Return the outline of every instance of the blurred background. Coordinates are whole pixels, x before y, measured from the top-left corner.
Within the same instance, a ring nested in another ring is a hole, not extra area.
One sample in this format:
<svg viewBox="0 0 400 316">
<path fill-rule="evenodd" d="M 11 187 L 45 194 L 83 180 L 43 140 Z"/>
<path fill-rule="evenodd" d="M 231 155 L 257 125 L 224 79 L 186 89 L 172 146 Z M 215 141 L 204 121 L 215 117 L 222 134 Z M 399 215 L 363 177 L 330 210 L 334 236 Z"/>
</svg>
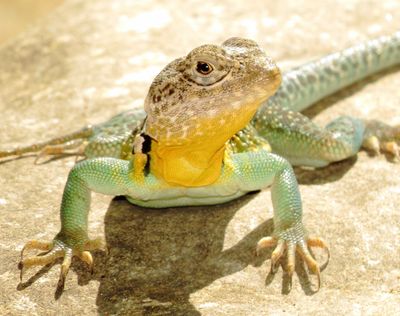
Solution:
<svg viewBox="0 0 400 316">
<path fill-rule="evenodd" d="M 63 0 L 0 0 L 0 45 L 1 45 L 8 40 L 16 36 L 27 28 L 39 18 L 43 17 L 52 11 L 65 1 Z"/>
</svg>

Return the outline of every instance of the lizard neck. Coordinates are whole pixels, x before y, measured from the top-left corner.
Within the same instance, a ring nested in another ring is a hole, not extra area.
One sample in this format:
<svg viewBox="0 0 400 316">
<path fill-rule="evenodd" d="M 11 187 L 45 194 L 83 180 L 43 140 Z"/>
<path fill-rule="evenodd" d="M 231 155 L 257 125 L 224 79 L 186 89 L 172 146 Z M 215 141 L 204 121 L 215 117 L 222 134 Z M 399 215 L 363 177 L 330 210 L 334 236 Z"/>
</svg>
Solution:
<svg viewBox="0 0 400 316">
<path fill-rule="evenodd" d="M 223 163 L 226 144 L 232 136 L 245 127 L 253 116 L 258 106 L 259 102 L 255 102 L 247 105 L 246 110 L 239 114 L 233 111 L 227 111 L 217 116 L 210 118 L 198 119 L 202 135 L 195 132 L 184 135 L 180 138 L 173 139 L 165 138 L 153 139 L 151 146 L 150 157 L 150 168 L 152 173 L 156 176 L 163 179 L 170 184 L 189 187 L 204 186 L 209 185 L 217 181 L 221 174 Z M 156 127 L 149 125 L 147 127 L 150 132 Z"/>
<path fill-rule="evenodd" d="M 153 141 L 150 154 L 150 168 L 152 173 L 158 177 L 173 185 L 177 185 L 189 187 L 204 186 L 215 182 L 220 177 L 223 161 L 225 149 L 225 144 L 221 145 L 217 148 L 206 143 L 201 143 L 189 146 L 176 146 L 166 145 Z"/>
</svg>

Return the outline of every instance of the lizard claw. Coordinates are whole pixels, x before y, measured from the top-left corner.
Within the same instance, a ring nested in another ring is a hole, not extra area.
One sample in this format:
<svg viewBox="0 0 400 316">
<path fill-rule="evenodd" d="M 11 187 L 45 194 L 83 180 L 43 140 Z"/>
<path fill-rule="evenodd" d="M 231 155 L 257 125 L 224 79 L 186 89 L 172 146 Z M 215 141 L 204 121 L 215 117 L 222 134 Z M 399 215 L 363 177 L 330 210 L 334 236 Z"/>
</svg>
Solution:
<svg viewBox="0 0 400 316">
<path fill-rule="evenodd" d="M 321 238 L 313 237 L 309 237 L 296 242 L 274 237 L 264 237 L 258 241 L 256 249 L 256 254 L 259 255 L 260 251 L 265 248 L 275 247 L 275 248 L 271 256 L 271 273 L 273 274 L 277 271 L 278 263 L 286 250 L 287 262 L 286 271 L 289 277 L 290 283 L 295 269 L 295 256 L 296 250 L 303 259 L 311 272 L 317 276 L 317 286 L 316 291 L 320 290 L 321 280 L 320 271 L 329 263 L 330 254 L 328 246 Z M 327 261 L 321 268 L 308 249 L 313 247 L 323 248 L 327 253 Z"/>
<path fill-rule="evenodd" d="M 72 259 L 72 249 L 69 248 L 65 250 L 64 258 L 62 264 L 61 263 L 60 275 L 58 283 L 58 288 L 63 288 L 67 274 L 68 274 Z"/>
<path fill-rule="evenodd" d="M 69 246 L 65 243 L 57 239 L 53 240 L 55 241 L 49 242 L 33 240 L 26 243 L 21 252 L 21 258 L 18 267 L 21 271 L 20 276 L 21 281 L 26 270 L 33 266 L 43 266 L 53 262 L 59 258 L 63 258 L 60 271 L 60 275 L 58 283 L 58 288 L 63 288 L 72 260 L 72 256 L 77 256 L 88 265 L 91 273 L 93 273 L 93 258 L 91 254 L 88 250 L 100 249 L 104 249 L 104 244 L 101 239 L 89 240 L 85 242 L 82 248 L 86 250 L 77 249 L 73 247 Z M 39 254 L 28 258 L 24 258 L 24 252 L 30 249 L 43 250 L 48 252 L 43 254 Z"/>
</svg>

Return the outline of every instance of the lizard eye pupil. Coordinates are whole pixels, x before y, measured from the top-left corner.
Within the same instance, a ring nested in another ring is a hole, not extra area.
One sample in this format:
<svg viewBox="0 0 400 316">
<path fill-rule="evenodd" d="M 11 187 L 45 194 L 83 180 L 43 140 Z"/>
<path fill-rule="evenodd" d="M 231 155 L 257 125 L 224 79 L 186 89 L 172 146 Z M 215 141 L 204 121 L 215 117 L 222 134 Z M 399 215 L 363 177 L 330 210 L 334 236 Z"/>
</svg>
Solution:
<svg viewBox="0 0 400 316">
<path fill-rule="evenodd" d="M 201 74 L 206 75 L 212 72 L 213 71 L 213 67 L 208 63 L 206 62 L 198 61 L 196 67 L 196 71 L 200 73 Z"/>
</svg>

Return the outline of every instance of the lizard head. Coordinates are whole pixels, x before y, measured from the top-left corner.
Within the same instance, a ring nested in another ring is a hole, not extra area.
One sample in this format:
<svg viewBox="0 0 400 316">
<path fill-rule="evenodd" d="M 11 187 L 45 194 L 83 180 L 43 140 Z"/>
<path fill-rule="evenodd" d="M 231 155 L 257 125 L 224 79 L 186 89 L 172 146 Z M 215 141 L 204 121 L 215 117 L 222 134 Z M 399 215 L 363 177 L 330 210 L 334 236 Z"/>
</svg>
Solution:
<svg viewBox="0 0 400 316">
<path fill-rule="evenodd" d="M 147 116 L 145 131 L 155 142 L 152 152 L 153 164 L 156 173 L 169 182 L 187 186 L 208 184 L 217 179 L 221 168 L 225 144 L 232 136 L 247 125 L 262 102 L 276 92 L 281 80 L 281 75 L 278 67 L 253 40 L 239 38 L 230 38 L 221 45 L 203 45 L 192 50 L 186 57 L 177 59 L 166 66 L 156 77 L 151 85 L 145 101 L 145 109 Z M 167 175 L 167 168 L 172 168 L 173 175 Z M 180 165 L 182 172 L 176 172 Z"/>
</svg>

